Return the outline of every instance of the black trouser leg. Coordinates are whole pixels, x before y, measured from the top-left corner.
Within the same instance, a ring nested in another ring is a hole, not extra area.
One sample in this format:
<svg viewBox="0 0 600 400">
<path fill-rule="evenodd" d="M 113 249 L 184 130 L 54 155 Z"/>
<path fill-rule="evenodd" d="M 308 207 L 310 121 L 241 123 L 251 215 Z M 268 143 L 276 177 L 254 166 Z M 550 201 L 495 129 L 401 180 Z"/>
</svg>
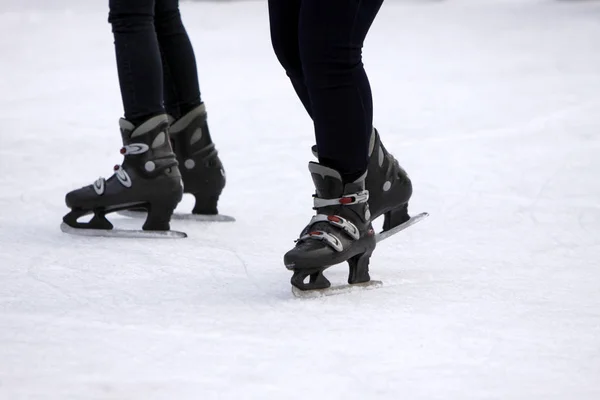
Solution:
<svg viewBox="0 0 600 400">
<path fill-rule="evenodd" d="M 118 75 L 124 109 L 125 118 L 137 125 L 152 116 L 164 112 L 163 103 L 163 73 L 160 52 L 154 26 L 154 0 L 109 0 L 109 21 L 112 25 L 114 37 Z"/>
<path fill-rule="evenodd" d="M 201 98 L 199 86 L 196 60 L 194 51 L 188 35 L 182 21 L 179 9 L 179 0 L 156 0 L 155 13 L 155 27 L 163 63 L 164 79 L 164 102 L 167 112 L 175 118 L 179 118 L 187 112 L 201 104 Z"/>
<path fill-rule="evenodd" d="M 369 29 L 384 0 L 269 0 L 269 5 L 273 45 L 278 58 L 290 77 L 302 101 L 309 110 L 314 122 L 320 162 L 341 172 L 346 182 L 355 179 L 366 170 L 368 162 L 368 145 L 372 127 L 373 106 L 370 85 L 362 63 L 362 45 Z M 303 82 L 307 93 L 298 88 L 297 82 Z"/>
<path fill-rule="evenodd" d="M 270 24 L 271 39 L 275 54 L 286 72 L 297 94 L 308 113 L 312 116 L 312 108 L 309 97 L 307 88 L 305 84 L 300 57 L 299 42 L 299 21 L 301 4 L 302 0 L 268 0 Z"/>
</svg>

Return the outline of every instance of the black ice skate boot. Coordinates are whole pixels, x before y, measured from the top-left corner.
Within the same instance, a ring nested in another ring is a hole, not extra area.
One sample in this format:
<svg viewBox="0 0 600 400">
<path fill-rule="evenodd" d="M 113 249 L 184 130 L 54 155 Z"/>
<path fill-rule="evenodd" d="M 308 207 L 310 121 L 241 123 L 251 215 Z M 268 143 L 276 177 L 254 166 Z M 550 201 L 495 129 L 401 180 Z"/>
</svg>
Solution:
<svg viewBox="0 0 600 400">
<path fill-rule="evenodd" d="M 183 191 L 181 177 L 168 135 L 168 119 L 165 114 L 151 118 L 137 127 L 125 119 L 120 119 L 120 126 L 124 147 L 120 150 L 124 157 L 123 165 L 115 165 L 115 174 L 107 180 L 100 178 L 93 184 L 71 192 L 66 195 L 66 205 L 73 210 L 63 218 L 63 230 L 68 232 L 89 235 L 120 236 L 151 236 L 186 237 L 183 233 L 170 231 L 170 219 L 173 211 L 182 198 Z M 145 209 L 148 214 L 142 229 L 148 232 L 112 230 L 113 226 L 104 216 L 109 213 L 129 209 Z M 76 219 L 94 212 L 94 216 L 89 223 L 80 223 Z"/>
<path fill-rule="evenodd" d="M 183 179 L 184 193 L 192 194 L 195 198 L 195 205 L 191 213 L 199 219 L 204 220 L 234 220 L 230 217 L 218 215 L 217 203 L 220 195 L 226 183 L 225 171 L 211 138 L 207 122 L 207 114 L 203 103 L 170 125 L 170 135 Z"/>
<path fill-rule="evenodd" d="M 376 244 L 375 237 L 370 221 L 368 201 L 368 193 L 365 189 L 364 175 L 354 182 L 344 184 L 340 175 L 337 171 L 314 162 L 310 162 L 309 167 L 316 190 L 314 197 L 314 207 L 316 214 L 302 232 L 295 247 L 284 255 L 284 262 L 287 268 L 294 271 L 291 282 L 294 287 L 303 291 L 329 288 L 331 283 L 322 275 L 325 269 L 336 264 L 348 261 L 350 269 L 348 280 L 349 284 L 370 282 L 368 263 Z M 303 282 L 310 276 L 308 283 Z"/>
<path fill-rule="evenodd" d="M 366 179 L 366 188 L 369 193 L 369 205 L 371 213 L 371 222 L 384 214 L 383 232 L 387 231 L 410 220 L 408 212 L 408 203 L 412 193 L 412 182 L 405 171 L 394 157 L 385 148 L 376 129 L 373 129 L 370 141 L 368 171 Z M 316 145 L 312 149 L 314 155 L 318 157 Z"/>
<path fill-rule="evenodd" d="M 409 220 L 408 207 L 408 203 L 412 195 L 413 190 L 411 181 L 405 170 L 401 167 L 393 155 L 388 152 L 381 141 L 380 137 L 377 130 L 373 129 L 370 142 L 368 172 L 366 182 L 366 187 L 370 194 L 369 203 L 372 214 L 372 221 L 384 214 L 383 231 L 387 231 Z"/>
</svg>

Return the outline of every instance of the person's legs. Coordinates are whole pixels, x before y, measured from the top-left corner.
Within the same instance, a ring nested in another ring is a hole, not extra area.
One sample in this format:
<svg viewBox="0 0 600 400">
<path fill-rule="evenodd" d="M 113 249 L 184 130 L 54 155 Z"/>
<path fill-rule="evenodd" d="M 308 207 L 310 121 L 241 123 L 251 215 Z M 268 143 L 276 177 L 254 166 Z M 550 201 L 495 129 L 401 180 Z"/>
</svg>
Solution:
<svg viewBox="0 0 600 400">
<path fill-rule="evenodd" d="M 156 0 L 155 11 L 155 28 L 163 63 L 164 81 L 164 102 L 166 110 L 176 120 L 201 104 L 201 98 L 195 53 L 186 30 L 183 24 L 179 8 L 179 0 Z"/>
<path fill-rule="evenodd" d="M 302 0 L 269 0 L 268 3 L 270 26 L 271 40 L 274 51 L 280 63 L 283 67 L 304 107 L 310 115 L 313 115 L 307 88 L 304 81 L 304 76 L 300 59 L 299 40 L 298 34 L 300 11 Z"/>
<path fill-rule="evenodd" d="M 367 169 L 370 137 L 372 131 L 373 105 L 370 85 L 362 63 L 362 46 L 369 29 L 384 0 L 302 0 L 299 22 L 299 46 L 301 63 L 311 104 L 319 159 L 322 164 L 340 172 L 344 181 L 350 182 L 362 175 Z"/>
<path fill-rule="evenodd" d="M 114 38 L 117 66 L 125 118 L 136 126 L 154 116 L 164 113 L 163 100 L 163 74 L 162 65 L 158 42 L 154 26 L 154 0 L 109 0 L 109 21 L 112 26 Z"/>
<path fill-rule="evenodd" d="M 114 35 L 118 73 L 125 115 L 119 122 L 123 144 L 120 152 L 124 157 L 122 164 L 115 166 L 113 175 L 109 179 L 100 178 L 91 185 L 69 192 L 65 200 L 71 212 L 63 217 L 63 231 L 80 234 L 123 235 L 123 232 L 111 232 L 113 227 L 104 215 L 120 210 L 143 209 L 148 213 L 142 230 L 153 231 L 169 231 L 171 215 L 182 197 L 181 175 L 168 136 L 169 120 L 163 109 L 163 77 L 160 54 L 154 26 L 154 0 L 109 0 L 109 19 Z M 182 233 L 165 232 L 142 233 L 144 232 L 127 232 L 124 236 L 142 236 L 185 237 Z M 88 222 L 79 222 L 78 218 L 93 213 L 94 217 Z"/>
<path fill-rule="evenodd" d="M 376 245 L 371 220 L 385 214 L 384 231 L 408 220 L 407 204 L 413 189 L 410 180 L 391 154 L 387 152 L 373 126 L 373 103 L 370 85 L 362 63 L 362 48 L 366 35 L 384 0 L 301 0 L 299 13 L 290 15 L 284 25 L 281 21 L 286 11 L 284 0 L 271 0 L 271 22 L 272 40 L 277 56 L 291 78 L 297 93 L 303 98 L 314 123 L 317 146 L 313 150 L 320 163 L 310 162 L 309 169 L 315 185 L 314 208 L 317 213 L 302 232 L 294 248 L 284 255 L 284 264 L 295 273 L 290 281 L 297 290 L 325 289 L 331 285 L 322 272 L 330 266 L 347 260 L 350 267 L 349 284 L 365 283 L 370 280 L 368 265 L 370 256 Z"/>
</svg>

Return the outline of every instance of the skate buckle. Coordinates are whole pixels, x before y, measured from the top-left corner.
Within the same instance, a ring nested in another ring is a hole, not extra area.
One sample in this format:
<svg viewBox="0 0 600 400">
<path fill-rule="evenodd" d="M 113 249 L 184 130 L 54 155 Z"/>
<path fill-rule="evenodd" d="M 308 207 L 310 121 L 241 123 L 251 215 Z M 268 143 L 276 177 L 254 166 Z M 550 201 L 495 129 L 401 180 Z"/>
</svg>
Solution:
<svg viewBox="0 0 600 400">
<path fill-rule="evenodd" d="M 150 148 L 149 146 L 143 143 L 132 143 L 130 144 L 125 146 L 121 148 L 120 153 L 123 155 L 133 155 L 142 154 L 148 151 Z"/>
<path fill-rule="evenodd" d="M 319 240 L 324 242 L 332 248 L 338 252 L 343 252 L 343 247 L 339 239 L 335 236 L 326 232 L 322 231 L 312 231 L 300 237 L 300 238 L 295 241 L 299 242 L 312 239 L 315 240 Z"/>
<path fill-rule="evenodd" d="M 103 177 L 100 177 L 93 183 L 93 187 L 96 193 L 100 196 L 104 193 L 105 189 L 105 180 Z"/>
<path fill-rule="evenodd" d="M 345 206 L 359 204 L 367 202 L 369 198 L 369 194 L 368 189 L 360 192 L 352 194 L 346 195 L 340 198 L 329 199 L 325 199 L 314 196 L 314 208 L 317 209 L 323 207 L 336 205 L 340 205 L 340 204 Z"/>
<path fill-rule="evenodd" d="M 320 222 L 326 222 L 332 225 L 341 229 L 351 237 L 352 239 L 357 240 L 360 238 L 360 234 L 358 228 L 351 222 L 346 219 L 336 215 L 332 215 L 316 214 L 311 220 L 309 225 Z"/>
</svg>

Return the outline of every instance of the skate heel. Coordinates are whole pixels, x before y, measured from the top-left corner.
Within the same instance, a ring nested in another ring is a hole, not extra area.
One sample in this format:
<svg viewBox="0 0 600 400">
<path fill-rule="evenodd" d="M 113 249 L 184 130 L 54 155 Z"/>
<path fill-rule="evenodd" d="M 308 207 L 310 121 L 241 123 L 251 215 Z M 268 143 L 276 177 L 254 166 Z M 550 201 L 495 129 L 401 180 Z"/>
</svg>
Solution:
<svg viewBox="0 0 600 400">
<path fill-rule="evenodd" d="M 308 290 L 324 289 L 328 288 L 332 285 L 323 274 L 323 271 L 320 269 L 296 269 L 291 279 L 291 284 L 295 287 L 303 291 Z M 304 282 L 307 277 L 309 277 L 309 282 L 307 283 Z"/>
<path fill-rule="evenodd" d="M 142 228 L 143 230 L 162 231 L 166 231 L 170 230 L 170 221 L 178 202 L 174 199 L 170 201 L 156 201 L 148 205 L 148 214 L 145 222 Z"/>
<path fill-rule="evenodd" d="M 195 198 L 195 205 L 192 211 L 192 214 L 211 215 L 218 215 L 217 203 L 218 204 L 219 195 L 207 195 L 202 192 L 197 192 L 192 194 Z"/>
<path fill-rule="evenodd" d="M 349 272 L 348 283 L 353 284 L 364 283 L 370 281 L 369 268 L 369 261 L 373 251 L 360 254 L 353 257 L 348 260 L 349 268 Z"/>
<path fill-rule="evenodd" d="M 383 232 L 387 231 L 399 225 L 404 223 L 410 219 L 408 212 L 408 202 L 396 208 L 389 211 L 384 214 Z"/>
</svg>

